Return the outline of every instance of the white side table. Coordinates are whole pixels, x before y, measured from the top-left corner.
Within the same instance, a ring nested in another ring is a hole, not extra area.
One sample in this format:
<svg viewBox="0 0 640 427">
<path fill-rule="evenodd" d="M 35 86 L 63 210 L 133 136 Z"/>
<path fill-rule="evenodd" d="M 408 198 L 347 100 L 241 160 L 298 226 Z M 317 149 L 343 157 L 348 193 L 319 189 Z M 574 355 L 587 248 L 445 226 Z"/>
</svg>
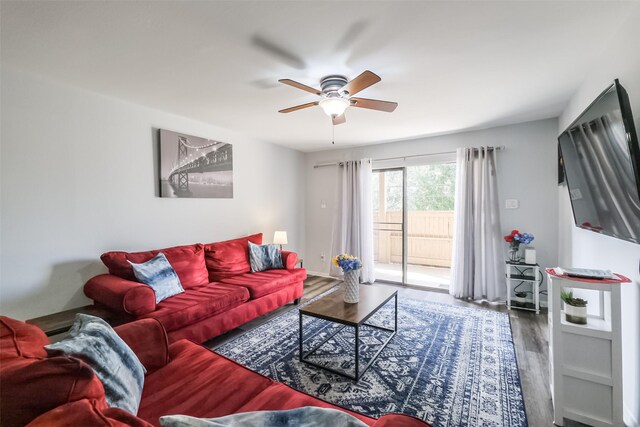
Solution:
<svg viewBox="0 0 640 427">
<path fill-rule="evenodd" d="M 534 311 L 538 314 L 540 310 L 540 305 L 539 288 L 541 280 L 541 273 L 539 264 L 527 264 L 523 262 L 510 261 L 506 261 L 507 295 L 507 306 L 508 310 L 515 309 Z M 526 297 L 522 298 L 515 295 L 520 292 L 526 293 Z"/>
<path fill-rule="evenodd" d="M 631 280 L 617 273 L 618 280 L 601 280 L 577 278 L 557 274 L 554 269 L 546 269 L 549 280 L 549 320 L 549 356 L 550 384 L 554 413 L 554 424 L 564 426 L 564 418 L 595 426 L 624 427 L 623 412 L 621 310 L 621 284 Z M 597 290 L 600 298 L 600 316 L 587 315 L 587 325 L 569 323 L 565 319 L 561 294 L 562 288 Z"/>
</svg>

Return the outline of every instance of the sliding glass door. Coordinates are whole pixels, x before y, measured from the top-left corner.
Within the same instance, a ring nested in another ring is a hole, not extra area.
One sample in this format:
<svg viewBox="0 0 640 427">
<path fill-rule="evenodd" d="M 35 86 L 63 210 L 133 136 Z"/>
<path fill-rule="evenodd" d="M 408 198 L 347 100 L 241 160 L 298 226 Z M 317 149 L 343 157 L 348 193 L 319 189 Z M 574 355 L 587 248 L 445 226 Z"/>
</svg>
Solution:
<svg viewBox="0 0 640 427">
<path fill-rule="evenodd" d="M 407 192 L 406 196 L 408 217 L 406 238 L 408 243 L 406 262 L 407 266 L 406 284 L 423 287 L 449 289 L 453 238 L 453 233 L 455 186 L 455 163 L 436 163 L 416 166 L 410 166 L 406 168 L 407 183 Z"/>
<path fill-rule="evenodd" d="M 372 181 L 373 197 L 374 241 L 374 256 L 376 280 L 400 283 L 404 283 L 406 274 L 406 264 L 404 260 L 405 245 L 404 230 L 405 217 L 404 212 L 406 179 L 404 168 L 374 170 Z"/>
<path fill-rule="evenodd" d="M 450 281 L 450 274 L 453 234 L 455 183 L 455 162 L 443 162 L 406 167 L 374 170 L 373 178 L 374 224 L 374 252 L 376 280 L 386 281 L 434 289 L 448 289 Z"/>
</svg>

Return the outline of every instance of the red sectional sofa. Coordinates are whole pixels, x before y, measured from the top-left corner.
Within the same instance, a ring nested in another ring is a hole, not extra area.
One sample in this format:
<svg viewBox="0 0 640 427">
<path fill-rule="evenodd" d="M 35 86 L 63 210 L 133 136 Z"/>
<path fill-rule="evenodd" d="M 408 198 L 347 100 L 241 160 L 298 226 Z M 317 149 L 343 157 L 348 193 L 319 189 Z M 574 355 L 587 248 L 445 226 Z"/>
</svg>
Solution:
<svg viewBox="0 0 640 427">
<path fill-rule="evenodd" d="M 349 411 L 303 393 L 251 371 L 187 339 L 171 343 L 158 319 L 143 319 L 114 328 L 119 336 L 131 347 L 147 370 L 141 402 L 137 417 L 119 408 L 107 408 L 102 384 L 89 366 L 77 359 L 62 356 L 48 357 L 43 346 L 49 342 L 44 333 L 33 325 L 0 316 L 0 409 L 3 427 L 25 426 L 35 427 L 66 426 L 125 426 L 148 427 L 159 425 L 159 417 L 163 415 L 180 414 L 209 418 L 250 411 L 291 409 L 303 406 L 315 406 L 339 409 L 354 415 L 368 425 L 378 427 L 403 426 L 411 427 L 428 426 L 423 421 L 404 415 L 386 415 L 378 420 Z"/>
<path fill-rule="evenodd" d="M 85 284 L 84 293 L 97 304 L 112 311 L 118 322 L 126 322 L 139 319 L 150 318 L 158 320 L 166 330 L 171 342 L 181 339 L 188 339 L 201 343 L 224 333 L 290 302 L 299 300 L 303 294 L 303 282 L 306 277 L 306 270 L 296 267 L 298 257 L 294 252 L 282 251 L 284 269 L 252 273 L 249 265 L 248 242 L 262 245 L 262 233 L 242 238 L 209 244 L 197 244 L 136 253 L 118 252 L 107 252 L 100 257 L 110 273 L 94 277 Z M 146 262 L 162 251 L 178 275 L 185 292 L 171 297 L 156 304 L 153 289 L 136 281 L 133 271 L 128 261 L 136 263 Z"/>
</svg>

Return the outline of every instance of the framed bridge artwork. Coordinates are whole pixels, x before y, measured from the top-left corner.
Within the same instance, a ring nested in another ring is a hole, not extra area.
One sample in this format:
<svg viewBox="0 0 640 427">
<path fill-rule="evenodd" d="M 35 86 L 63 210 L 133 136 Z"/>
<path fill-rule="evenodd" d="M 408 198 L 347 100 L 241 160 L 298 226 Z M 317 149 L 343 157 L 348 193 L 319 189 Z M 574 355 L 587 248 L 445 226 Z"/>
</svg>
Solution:
<svg viewBox="0 0 640 427">
<path fill-rule="evenodd" d="M 183 198 L 233 198 L 233 156 L 231 144 L 160 129 L 160 149 L 159 153 L 160 163 L 160 197 Z"/>
</svg>

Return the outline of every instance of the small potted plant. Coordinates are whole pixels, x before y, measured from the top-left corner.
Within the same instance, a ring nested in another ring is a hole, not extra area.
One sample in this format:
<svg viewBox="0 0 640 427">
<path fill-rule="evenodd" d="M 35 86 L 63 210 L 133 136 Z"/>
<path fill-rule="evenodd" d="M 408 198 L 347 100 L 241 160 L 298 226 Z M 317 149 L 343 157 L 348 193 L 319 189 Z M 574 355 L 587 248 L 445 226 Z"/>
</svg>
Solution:
<svg viewBox="0 0 640 427">
<path fill-rule="evenodd" d="M 583 299 L 574 297 L 572 290 L 568 291 L 562 288 L 561 294 L 561 298 L 565 305 L 565 317 L 567 322 L 578 324 L 587 324 L 587 301 Z"/>
<path fill-rule="evenodd" d="M 521 291 L 517 291 L 512 298 L 512 302 L 514 305 L 522 307 L 526 305 L 527 299 L 527 292 Z"/>
</svg>

